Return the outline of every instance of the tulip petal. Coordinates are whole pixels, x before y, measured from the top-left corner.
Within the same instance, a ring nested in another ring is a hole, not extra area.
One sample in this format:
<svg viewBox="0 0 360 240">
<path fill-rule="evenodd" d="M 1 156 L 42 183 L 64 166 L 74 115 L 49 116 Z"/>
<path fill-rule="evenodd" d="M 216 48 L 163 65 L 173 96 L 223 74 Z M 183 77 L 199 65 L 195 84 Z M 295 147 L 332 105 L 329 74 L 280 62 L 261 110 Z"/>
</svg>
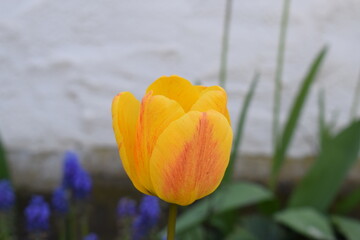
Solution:
<svg viewBox="0 0 360 240">
<path fill-rule="evenodd" d="M 217 111 L 221 113 L 228 119 L 229 123 L 231 122 L 227 107 L 227 97 L 226 93 L 224 89 L 218 86 L 212 86 L 214 87 L 209 87 L 202 90 L 201 95 L 191 108 L 191 111 L 199 111 L 204 112 L 212 109 Z"/>
<path fill-rule="evenodd" d="M 198 89 L 194 86 L 187 80 L 178 76 L 173 75 L 169 77 L 165 76 L 161 77 L 154 82 L 148 87 L 147 92 L 153 91 L 153 95 L 162 95 L 174 100 L 180 104 L 186 112 L 187 112 L 198 98 L 199 97 L 199 93 Z"/>
<path fill-rule="evenodd" d="M 135 167 L 134 162 L 134 154 L 136 130 L 136 126 L 137 120 L 139 116 L 140 102 L 129 92 L 123 92 L 115 96 L 112 103 L 112 117 L 113 127 L 117 144 L 118 144 L 119 152 L 124 169 L 127 174 L 136 188 L 140 191 L 146 194 L 150 193 L 140 184 L 136 175 Z"/>
<path fill-rule="evenodd" d="M 228 121 L 223 115 L 216 111 L 211 110 L 206 112 L 191 111 L 169 125 L 160 136 L 153 151 L 150 163 L 150 169 L 151 179 L 156 195 L 165 201 L 182 205 L 188 205 L 197 200 L 213 192 L 219 185 L 223 176 L 229 161 L 230 152 L 232 141 L 232 131 Z"/>
<path fill-rule="evenodd" d="M 175 101 L 160 95 L 153 96 L 151 90 L 143 99 L 141 103 L 139 117 L 137 125 L 136 138 L 135 142 L 136 142 L 135 162 L 136 170 L 142 184 L 146 187 L 149 192 L 152 192 L 152 184 L 149 172 L 149 163 L 153 149 L 158 138 L 171 122 L 176 120 L 185 114 L 183 108 Z"/>
<path fill-rule="evenodd" d="M 195 85 L 195 87 L 199 92 L 200 93 L 204 90 L 208 88 L 208 87 L 200 85 Z"/>
</svg>

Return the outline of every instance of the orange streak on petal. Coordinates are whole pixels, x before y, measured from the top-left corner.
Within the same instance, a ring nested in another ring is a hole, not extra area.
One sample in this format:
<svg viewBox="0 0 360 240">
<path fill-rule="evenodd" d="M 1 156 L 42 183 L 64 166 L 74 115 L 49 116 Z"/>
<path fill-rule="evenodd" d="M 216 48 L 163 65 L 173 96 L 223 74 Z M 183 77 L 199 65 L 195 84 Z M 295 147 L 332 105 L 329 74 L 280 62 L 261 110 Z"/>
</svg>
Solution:
<svg viewBox="0 0 360 240">
<path fill-rule="evenodd" d="M 181 205 L 186 205 L 190 204 L 194 201 L 207 195 L 214 191 L 220 183 L 228 163 L 232 139 L 232 133 L 228 122 L 223 115 L 214 111 L 202 112 L 190 112 L 183 117 L 172 124 L 161 136 L 155 149 L 152 158 L 153 167 L 151 172 L 153 182 L 157 195 L 165 201 L 172 202 Z"/>
</svg>

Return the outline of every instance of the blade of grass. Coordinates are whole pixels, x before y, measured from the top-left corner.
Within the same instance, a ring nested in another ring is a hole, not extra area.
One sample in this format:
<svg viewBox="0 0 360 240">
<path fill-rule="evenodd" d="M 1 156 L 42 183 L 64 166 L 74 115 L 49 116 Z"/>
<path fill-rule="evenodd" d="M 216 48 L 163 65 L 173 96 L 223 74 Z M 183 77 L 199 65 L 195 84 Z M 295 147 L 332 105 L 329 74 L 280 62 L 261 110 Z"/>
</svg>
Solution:
<svg viewBox="0 0 360 240">
<path fill-rule="evenodd" d="M 330 139 L 332 135 L 331 130 L 331 125 L 329 125 L 326 123 L 325 114 L 326 110 L 325 101 L 325 92 L 323 88 L 319 93 L 318 102 L 319 113 L 318 117 L 319 137 L 319 144 L 320 150 L 323 149 L 324 145 L 325 142 Z"/>
<path fill-rule="evenodd" d="M 321 89 L 319 93 L 318 100 L 318 107 L 319 111 L 318 120 L 319 141 L 320 149 L 322 149 L 324 144 L 325 136 L 324 137 L 325 131 L 325 96 L 324 89 Z"/>
<path fill-rule="evenodd" d="M 356 119 L 357 110 L 360 100 L 360 72 L 359 75 L 357 84 L 354 94 L 354 96 L 351 108 L 351 119 L 354 120 Z"/>
<path fill-rule="evenodd" d="M 274 152 L 275 152 L 280 141 L 279 136 L 279 119 L 281 104 L 282 80 L 283 69 L 284 63 L 284 59 L 286 44 L 286 36 L 287 32 L 289 15 L 290 7 L 290 0 L 283 0 L 283 10 L 281 20 L 279 40 L 278 45 L 277 60 L 275 78 L 275 84 L 274 88 L 275 90 L 274 94 L 273 117 L 273 142 Z"/>
<path fill-rule="evenodd" d="M 307 98 L 310 89 L 318 73 L 327 51 L 327 47 L 324 47 L 318 54 L 315 59 L 311 65 L 309 70 L 302 82 L 302 84 L 293 103 L 292 107 L 287 119 L 286 124 L 282 133 L 281 140 L 274 154 L 270 178 L 269 183 L 271 189 L 275 190 L 277 183 L 279 173 L 284 161 L 287 152 L 292 140 L 293 135 L 297 126 L 305 101 Z"/>
<path fill-rule="evenodd" d="M 247 93 L 241 109 L 237 124 L 234 140 L 233 146 L 230 158 L 229 164 L 226 171 L 223 181 L 224 183 L 229 181 L 232 179 L 234 170 L 234 163 L 236 160 L 238 155 L 238 151 L 241 145 L 243 133 L 244 128 L 247 117 L 248 110 L 251 102 L 252 101 L 255 90 L 260 77 L 260 73 L 255 73 L 255 74 L 253 78 L 249 89 Z"/>
<path fill-rule="evenodd" d="M 219 85 L 225 89 L 225 85 L 227 77 L 227 60 L 228 50 L 229 40 L 230 28 L 231 20 L 232 4 L 232 0 L 227 0 L 226 3 L 224 21 L 223 33 L 222 38 L 222 44 L 221 57 L 220 64 L 219 79 Z"/>
<path fill-rule="evenodd" d="M 8 166 L 6 156 L 5 148 L 1 139 L 0 137 L 0 179 L 9 179 L 10 181 L 10 175 Z"/>
</svg>

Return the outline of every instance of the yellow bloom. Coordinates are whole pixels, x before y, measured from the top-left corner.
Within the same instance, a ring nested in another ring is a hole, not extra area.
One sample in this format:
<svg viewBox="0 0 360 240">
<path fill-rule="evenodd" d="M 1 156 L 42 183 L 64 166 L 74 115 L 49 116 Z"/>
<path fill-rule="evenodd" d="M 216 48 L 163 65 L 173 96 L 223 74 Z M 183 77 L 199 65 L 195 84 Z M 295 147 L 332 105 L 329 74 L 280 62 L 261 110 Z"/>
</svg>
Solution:
<svg viewBox="0 0 360 240">
<path fill-rule="evenodd" d="M 157 196 L 165 201 L 181 205 L 188 205 L 201 198 L 210 194 L 217 188 L 221 181 L 228 164 L 232 142 L 232 133 L 228 111 L 226 106 L 227 102 L 226 92 L 220 87 L 216 86 L 209 87 L 195 86 L 185 79 L 177 76 L 164 77 L 158 79 L 149 86 L 144 97 L 140 103 L 130 92 L 122 92 L 115 96 L 112 105 L 112 111 L 113 127 L 123 166 L 127 174 L 136 188 L 143 193 Z"/>
</svg>

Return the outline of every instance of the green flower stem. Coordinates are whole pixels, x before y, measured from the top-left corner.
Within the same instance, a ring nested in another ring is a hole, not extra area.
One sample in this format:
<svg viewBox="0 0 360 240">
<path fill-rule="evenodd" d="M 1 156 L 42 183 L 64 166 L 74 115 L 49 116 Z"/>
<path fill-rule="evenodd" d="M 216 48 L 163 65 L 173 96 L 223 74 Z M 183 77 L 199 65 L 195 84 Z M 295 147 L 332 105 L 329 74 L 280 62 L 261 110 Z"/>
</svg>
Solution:
<svg viewBox="0 0 360 240">
<path fill-rule="evenodd" d="M 357 85 L 355 91 L 353 100 L 351 108 L 351 120 L 356 120 L 357 108 L 359 104 L 360 100 L 360 72 L 359 75 Z"/>
<path fill-rule="evenodd" d="M 175 238 L 175 233 L 176 221 L 177 209 L 177 205 L 175 204 L 170 204 L 169 209 L 168 227 L 167 236 L 167 240 L 174 240 Z"/>
<path fill-rule="evenodd" d="M 272 132 L 273 150 L 274 156 L 283 143 L 283 139 L 281 139 L 280 124 L 281 97 L 282 87 L 282 78 L 283 72 L 284 60 L 286 45 L 286 36 L 287 32 L 290 7 L 291 0 L 283 0 L 283 10 L 281 20 L 279 40 L 278 46 L 277 59 L 275 78 L 274 94 L 273 117 L 272 129 L 273 133 Z M 275 178 L 278 176 L 270 176 L 269 181 L 270 190 L 275 191 L 276 186 L 276 182 Z M 273 159 L 273 164 L 277 160 Z"/>
<path fill-rule="evenodd" d="M 85 211 L 83 215 L 82 214 L 80 225 L 81 223 L 81 231 L 82 237 L 85 237 L 88 233 L 89 235 L 89 230 L 88 219 L 87 214 Z"/>
<path fill-rule="evenodd" d="M 221 60 L 220 61 L 220 69 L 219 76 L 220 86 L 224 88 L 225 90 L 225 84 L 227 76 L 227 58 L 228 52 L 229 38 L 230 26 L 231 18 L 232 4 L 232 0 L 227 0 L 226 2 L 225 15 L 223 31 L 222 40 Z"/>
<path fill-rule="evenodd" d="M 69 217 L 69 236 L 71 240 L 76 240 L 77 238 L 77 209 L 75 204 L 73 202 L 70 206 Z"/>
<path fill-rule="evenodd" d="M 59 216 L 58 219 L 58 224 L 57 222 L 58 226 L 59 236 L 59 240 L 66 240 L 66 221 L 64 217 L 63 216 Z"/>
<path fill-rule="evenodd" d="M 8 219 L 6 215 L 2 213 L 0 213 L 0 239 L 9 240 L 10 238 L 10 231 L 8 223 Z"/>
<path fill-rule="evenodd" d="M 273 136 L 274 152 L 278 146 L 279 142 L 281 142 L 281 139 L 279 139 L 279 119 L 281 104 L 282 79 L 284 60 L 285 51 L 286 45 L 286 38 L 288 22 L 289 17 L 290 5 L 290 0 L 284 0 L 283 5 L 283 10 L 281 19 L 281 23 L 279 39 L 277 56 L 277 60 L 275 78 L 274 106 L 273 109 Z"/>
</svg>

